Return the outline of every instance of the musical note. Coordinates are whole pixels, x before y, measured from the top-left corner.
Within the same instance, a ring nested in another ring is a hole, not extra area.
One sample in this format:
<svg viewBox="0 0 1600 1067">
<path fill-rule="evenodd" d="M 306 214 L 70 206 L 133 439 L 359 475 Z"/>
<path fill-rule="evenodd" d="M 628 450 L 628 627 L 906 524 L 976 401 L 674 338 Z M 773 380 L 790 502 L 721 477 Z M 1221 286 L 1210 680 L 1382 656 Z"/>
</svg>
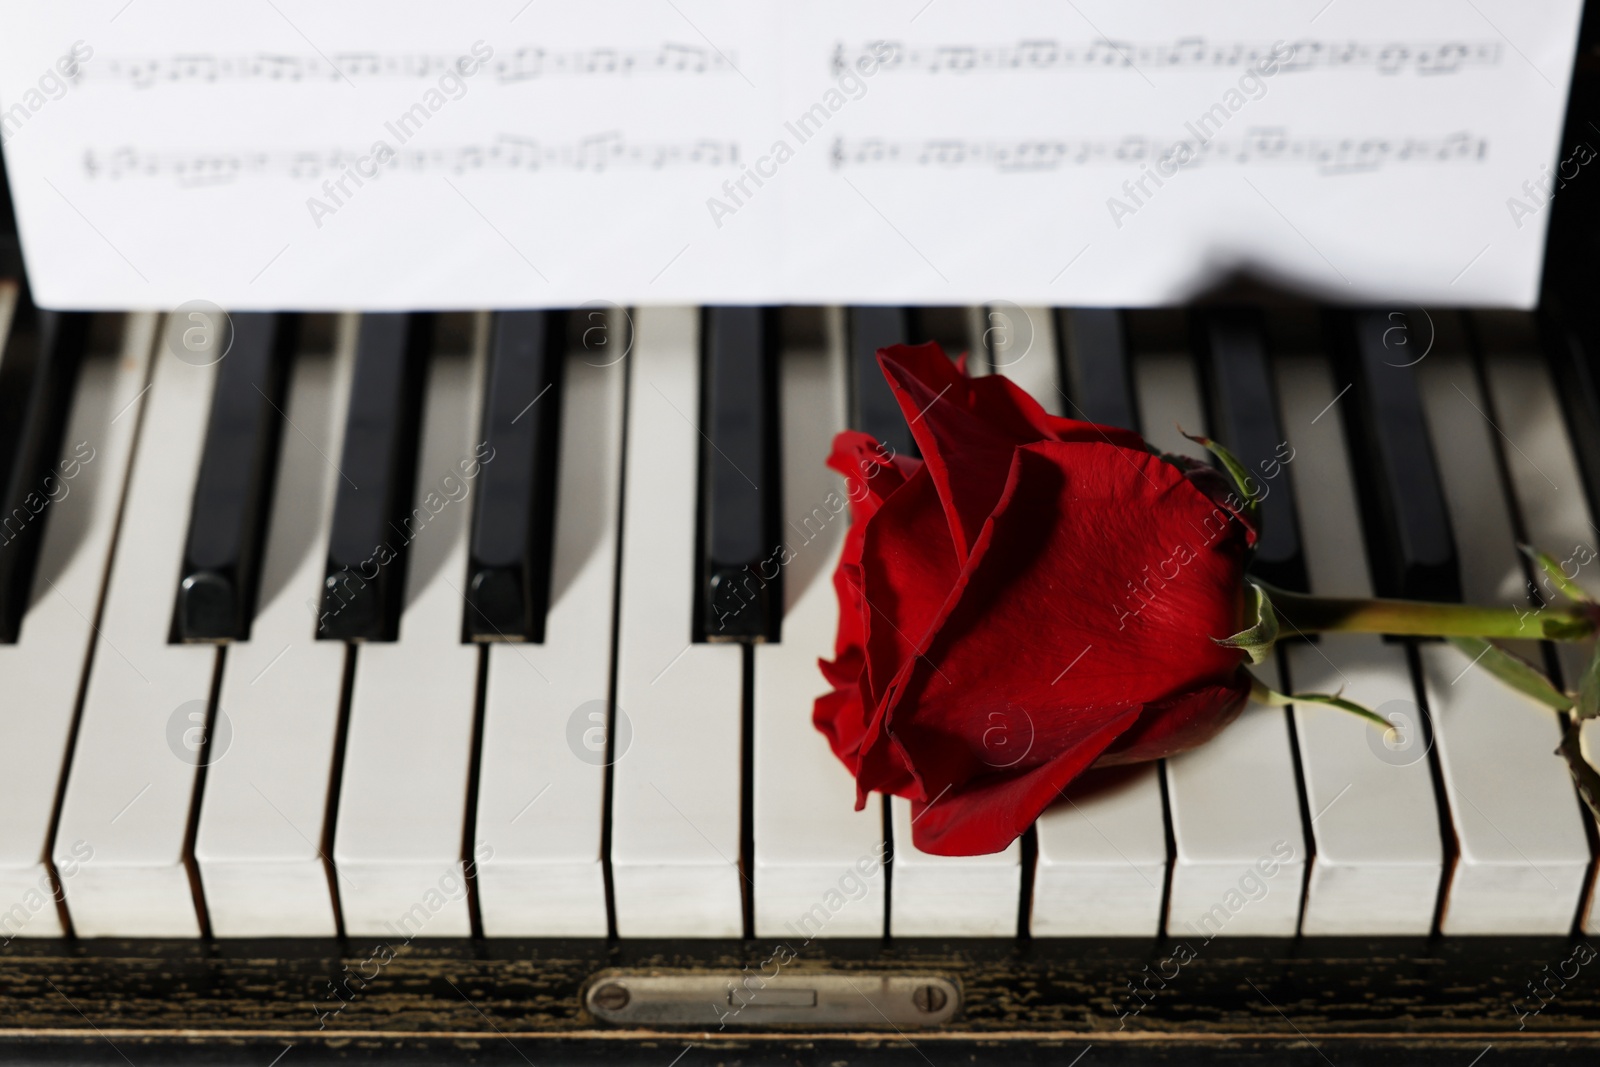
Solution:
<svg viewBox="0 0 1600 1067">
<path fill-rule="evenodd" d="M 523 47 L 514 51 L 509 62 L 502 60 L 497 64 L 498 77 L 502 83 L 526 80 L 539 77 L 543 72 L 544 49 L 534 47 Z"/>
<path fill-rule="evenodd" d="M 658 64 L 662 67 L 681 72 L 687 70 L 703 74 L 707 69 L 708 56 L 705 48 L 697 46 L 666 44 L 661 50 L 658 57 Z"/>
<path fill-rule="evenodd" d="M 978 61 L 977 49 L 970 46 L 940 46 L 936 51 L 934 60 L 929 69 L 934 72 L 944 69 L 960 72 L 974 69 Z"/>
<path fill-rule="evenodd" d="M 280 80 L 301 81 L 305 67 L 305 57 L 281 55 L 260 55 L 255 58 L 255 69 L 265 72 L 265 76 L 275 81 Z"/>
<path fill-rule="evenodd" d="M 1054 66 L 1059 62 L 1061 51 L 1059 43 L 1053 40 L 1022 40 L 1013 53 L 1012 66 L 1022 65 L 1030 69 L 1047 69 Z"/>
</svg>

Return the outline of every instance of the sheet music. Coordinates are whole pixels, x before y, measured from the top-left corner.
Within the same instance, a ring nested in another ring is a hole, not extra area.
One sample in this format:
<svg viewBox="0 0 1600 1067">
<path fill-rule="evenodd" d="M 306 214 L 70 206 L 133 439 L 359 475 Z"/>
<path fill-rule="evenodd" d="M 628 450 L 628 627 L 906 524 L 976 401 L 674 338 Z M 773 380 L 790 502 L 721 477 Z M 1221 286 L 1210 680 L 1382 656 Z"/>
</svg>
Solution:
<svg viewBox="0 0 1600 1067">
<path fill-rule="evenodd" d="M 31 279 L 41 303 L 77 308 L 172 307 L 198 298 L 233 308 L 451 308 L 737 302 L 989 302 L 1143 305 L 1182 301 L 1231 272 L 1250 271 L 1335 300 L 1531 305 L 1536 296 L 1551 185 L 1577 147 L 1559 142 L 1580 9 L 1579 0 L 1410 0 L 1121 0 L 881 0 L 870 5 L 833 0 L 610 0 L 602 4 L 355 2 L 325 6 L 294 0 L 217 10 L 196 0 L 110 0 L 51 6 L 0 0 L 0 130 Z"/>
</svg>

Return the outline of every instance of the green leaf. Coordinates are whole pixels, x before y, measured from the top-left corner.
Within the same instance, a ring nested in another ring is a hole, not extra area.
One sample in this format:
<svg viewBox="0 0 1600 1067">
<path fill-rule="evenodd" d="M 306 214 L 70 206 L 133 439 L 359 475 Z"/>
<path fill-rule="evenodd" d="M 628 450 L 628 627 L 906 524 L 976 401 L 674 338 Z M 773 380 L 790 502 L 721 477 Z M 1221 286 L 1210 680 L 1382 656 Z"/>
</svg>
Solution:
<svg viewBox="0 0 1600 1067">
<path fill-rule="evenodd" d="M 1547 553 L 1523 543 L 1519 548 L 1548 575 L 1555 587 L 1571 600 L 1578 603 L 1594 603 L 1593 598 L 1565 574 L 1559 562 Z"/>
<path fill-rule="evenodd" d="M 1334 694 L 1310 693 L 1281 694 L 1270 689 L 1252 675 L 1252 699 L 1273 706 L 1287 706 L 1294 703 L 1315 703 L 1337 708 L 1354 714 L 1385 732 L 1393 729 L 1393 724 L 1365 706 L 1343 697 L 1342 690 Z"/>
<path fill-rule="evenodd" d="M 1581 726 L 1576 722 L 1566 725 L 1558 752 L 1566 761 L 1579 794 L 1596 818 L 1600 820 L 1600 774 L 1583 757 L 1581 745 Z"/>
<path fill-rule="evenodd" d="M 1577 691 L 1577 699 L 1574 714 L 1578 720 L 1600 717 L 1600 645 L 1597 645 L 1595 652 L 1591 657 Z"/>
<path fill-rule="evenodd" d="M 1573 710 L 1573 701 L 1554 687 L 1544 675 L 1528 662 L 1481 638 L 1471 637 L 1452 637 L 1448 640 L 1471 659 L 1508 686 L 1555 710 L 1563 712 Z"/>
<path fill-rule="evenodd" d="M 1225 639 L 1214 639 L 1218 645 L 1242 649 L 1247 652 L 1253 664 L 1262 662 L 1270 653 L 1279 633 L 1279 626 L 1277 614 L 1266 592 L 1256 583 L 1247 581 L 1247 587 L 1253 599 L 1253 613 L 1256 621 L 1249 628 Z"/>
<path fill-rule="evenodd" d="M 1253 527 L 1259 532 L 1260 528 L 1259 513 L 1259 485 L 1255 490 L 1249 487 L 1253 479 L 1247 467 L 1224 446 L 1206 436 L 1183 433 L 1186 438 L 1204 447 L 1217 457 L 1233 479 L 1243 500 L 1243 508 Z"/>
</svg>

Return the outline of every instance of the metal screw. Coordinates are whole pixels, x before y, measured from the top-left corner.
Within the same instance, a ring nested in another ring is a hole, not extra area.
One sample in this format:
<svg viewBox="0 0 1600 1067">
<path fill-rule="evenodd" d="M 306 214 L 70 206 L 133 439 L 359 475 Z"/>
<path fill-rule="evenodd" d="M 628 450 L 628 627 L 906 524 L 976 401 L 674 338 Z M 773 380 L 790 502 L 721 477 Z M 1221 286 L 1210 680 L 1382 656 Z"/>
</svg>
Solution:
<svg viewBox="0 0 1600 1067">
<path fill-rule="evenodd" d="M 616 983 L 607 983 L 596 990 L 592 997 L 592 1002 L 597 1008 L 608 1011 L 618 1011 L 626 1007 L 630 999 L 630 994 L 626 988 Z"/>
<path fill-rule="evenodd" d="M 917 988 L 913 993 L 912 998 L 914 1006 L 922 1013 L 935 1013 L 944 1008 L 947 1002 L 947 995 L 943 989 L 934 985 L 925 985 Z"/>
</svg>

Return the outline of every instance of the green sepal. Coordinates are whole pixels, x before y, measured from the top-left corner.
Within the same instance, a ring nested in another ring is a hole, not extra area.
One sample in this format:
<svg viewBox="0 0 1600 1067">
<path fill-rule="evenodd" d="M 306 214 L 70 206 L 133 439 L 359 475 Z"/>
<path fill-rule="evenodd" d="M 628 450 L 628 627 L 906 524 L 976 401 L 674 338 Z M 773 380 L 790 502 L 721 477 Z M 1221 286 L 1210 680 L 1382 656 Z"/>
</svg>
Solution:
<svg viewBox="0 0 1600 1067">
<path fill-rule="evenodd" d="M 1252 596 L 1255 621 L 1250 627 L 1225 639 L 1213 639 L 1218 645 L 1242 649 L 1249 655 L 1252 664 L 1260 663 L 1269 655 L 1279 635 L 1278 616 L 1266 592 L 1256 583 L 1247 580 L 1246 586 Z"/>
<path fill-rule="evenodd" d="M 1590 619 L 1576 620 L 1553 617 L 1542 620 L 1540 629 L 1542 638 L 1546 640 L 1570 642 L 1585 640 L 1594 636 L 1595 632 L 1594 624 Z"/>
<path fill-rule="evenodd" d="M 1553 686 L 1546 677 L 1530 663 L 1482 638 L 1472 637 L 1450 637 L 1449 642 L 1491 674 L 1510 687 L 1557 711 L 1566 712 L 1573 709 L 1573 701 Z"/>
<path fill-rule="evenodd" d="M 1186 438 L 1205 448 L 1217 457 L 1232 478 L 1241 496 L 1244 512 L 1254 530 L 1260 531 L 1258 490 L 1253 490 L 1248 486 L 1252 478 L 1247 467 L 1223 445 L 1203 435 L 1191 435 L 1180 430 Z"/>
<path fill-rule="evenodd" d="M 1594 603 L 1594 599 L 1583 589 L 1564 573 L 1558 561 L 1545 552 L 1527 544 L 1520 544 L 1518 548 L 1545 572 L 1555 586 L 1567 597 L 1577 603 Z"/>
<path fill-rule="evenodd" d="M 1273 706 L 1286 706 L 1296 703 L 1315 703 L 1337 708 L 1354 714 L 1385 732 L 1393 728 L 1393 724 L 1369 708 L 1343 697 L 1342 690 L 1336 694 L 1306 693 L 1284 694 L 1272 690 L 1252 676 L 1252 699 Z"/>
</svg>

